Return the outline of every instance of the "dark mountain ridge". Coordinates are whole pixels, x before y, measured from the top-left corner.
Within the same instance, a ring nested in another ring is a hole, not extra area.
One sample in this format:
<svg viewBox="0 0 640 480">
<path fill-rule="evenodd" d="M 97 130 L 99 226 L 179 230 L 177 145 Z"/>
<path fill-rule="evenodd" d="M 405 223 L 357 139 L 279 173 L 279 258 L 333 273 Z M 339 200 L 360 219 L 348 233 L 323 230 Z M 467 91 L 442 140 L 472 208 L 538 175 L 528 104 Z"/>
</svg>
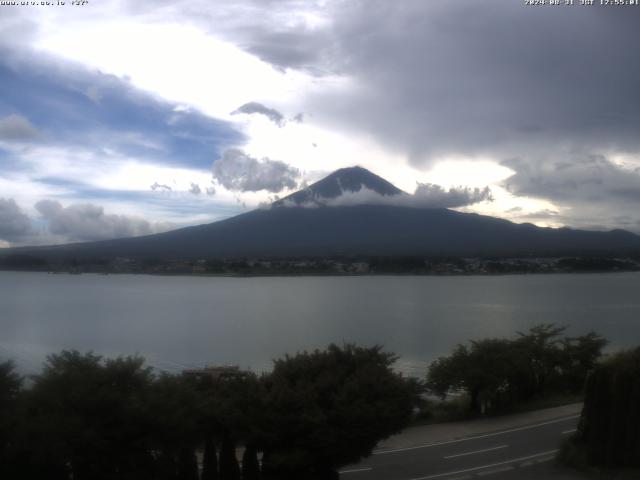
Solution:
<svg viewBox="0 0 640 480">
<path fill-rule="evenodd" d="M 528 224 L 517 224 L 503 219 L 442 209 L 384 205 L 361 205 L 332 207 L 317 205 L 311 208 L 300 206 L 288 206 L 282 199 L 268 208 L 255 210 L 221 221 L 148 236 L 54 246 L 5 249 L 0 255 L 26 254 L 52 261 L 95 258 L 112 259 L 120 257 L 137 259 L 154 257 L 169 260 L 211 258 L 261 258 L 360 256 L 502 256 L 620 255 L 640 252 L 640 237 L 627 231 L 619 230 L 604 232 L 543 228 Z M 294 204 L 307 204 L 310 199 L 335 197 L 342 192 L 365 187 L 382 195 L 399 195 L 403 192 L 379 177 L 364 169 L 358 167 L 338 171 L 317 183 L 287 198 Z"/>
</svg>

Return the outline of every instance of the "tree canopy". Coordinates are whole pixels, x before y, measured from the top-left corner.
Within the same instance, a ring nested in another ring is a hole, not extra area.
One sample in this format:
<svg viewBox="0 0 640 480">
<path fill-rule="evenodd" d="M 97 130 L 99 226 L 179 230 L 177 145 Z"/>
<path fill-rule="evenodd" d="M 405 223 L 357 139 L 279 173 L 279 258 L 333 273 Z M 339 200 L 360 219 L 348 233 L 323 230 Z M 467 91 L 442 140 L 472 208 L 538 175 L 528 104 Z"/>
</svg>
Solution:
<svg viewBox="0 0 640 480">
<path fill-rule="evenodd" d="M 263 462 L 268 470 L 278 471 L 280 475 L 289 475 L 293 478 L 302 471 L 319 474 L 356 461 L 370 454 L 378 441 L 402 429 L 408 422 L 417 399 L 417 384 L 392 371 L 391 366 L 396 358 L 393 354 L 383 352 L 381 347 L 362 348 L 351 345 L 340 346 L 330 345 L 327 350 L 301 353 L 276 361 L 272 373 L 265 379 L 266 403 L 270 425 L 267 431 L 276 433 L 266 437 L 264 446 L 265 456 Z"/>
<path fill-rule="evenodd" d="M 563 392 L 576 393 L 582 390 L 587 375 L 594 367 L 606 343 L 604 339 L 593 332 L 577 337 L 561 337 L 566 328 L 550 324 L 543 324 L 532 327 L 527 333 L 519 333 L 516 339 L 487 339 L 470 341 L 468 345 L 457 345 L 450 356 L 439 358 L 428 367 L 427 385 L 432 392 L 443 397 L 451 393 L 463 391 L 469 395 L 471 411 L 478 412 L 500 409 L 553 392 Z"/>
<path fill-rule="evenodd" d="M 241 480 L 253 480 L 261 476 L 258 452 L 263 452 L 262 477 L 293 478 L 334 477 L 336 468 L 369 454 L 379 440 L 403 428 L 411 417 L 418 384 L 394 372 L 391 367 L 396 357 L 378 347 L 368 348 L 330 345 L 326 350 L 301 353 L 275 361 L 273 372 L 259 376 L 248 372 L 221 379 L 155 372 L 139 357 L 103 358 L 95 354 L 66 351 L 48 357 L 41 371 L 26 388 L 10 362 L 0 365 L 0 478 L 71 480 Z M 237 446 L 244 449 L 242 470 L 238 465 Z M 197 453 L 202 456 L 202 469 L 198 464 Z"/>
</svg>

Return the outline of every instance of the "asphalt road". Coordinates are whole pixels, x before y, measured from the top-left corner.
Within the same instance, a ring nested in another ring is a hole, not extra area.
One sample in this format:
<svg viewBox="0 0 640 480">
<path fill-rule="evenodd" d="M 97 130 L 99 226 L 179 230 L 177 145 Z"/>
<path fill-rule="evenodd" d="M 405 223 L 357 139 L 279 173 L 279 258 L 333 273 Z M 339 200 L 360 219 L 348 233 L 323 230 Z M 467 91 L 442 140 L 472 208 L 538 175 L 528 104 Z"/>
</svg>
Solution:
<svg viewBox="0 0 640 480">
<path fill-rule="evenodd" d="M 562 440 L 575 431 L 579 416 L 572 415 L 523 426 L 447 441 L 392 449 L 375 451 L 373 455 L 360 463 L 345 468 L 339 473 L 342 480 L 468 480 L 482 478 L 499 480 L 544 477 L 540 470 L 544 464 L 551 464 Z"/>
</svg>

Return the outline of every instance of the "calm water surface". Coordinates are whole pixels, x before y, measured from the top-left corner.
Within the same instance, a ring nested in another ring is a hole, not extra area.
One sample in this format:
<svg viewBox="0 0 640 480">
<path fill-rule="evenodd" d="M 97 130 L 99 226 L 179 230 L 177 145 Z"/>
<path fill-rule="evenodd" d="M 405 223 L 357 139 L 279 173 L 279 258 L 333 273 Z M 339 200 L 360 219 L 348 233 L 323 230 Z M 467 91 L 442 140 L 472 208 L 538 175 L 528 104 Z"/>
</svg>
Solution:
<svg viewBox="0 0 640 480">
<path fill-rule="evenodd" d="M 330 342 L 355 342 L 362 345 L 381 344 L 402 357 L 397 367 L 407 373 L 422 375 L 429 361 L 450 351 L 457 342 L 492 336 L 510 336 L 540 322 L 553 322 L 568 326 L 570 335 L 596 330 L 611 341 L 610 349 L 640 344 L 640 273 L 564 275 L 539 275 L 448 277 L 389 276 L 385 277 L 273 277 L 262 278 L 172 277 L 137 275 L 82 275 L 0 272 L 0 359 L 14 358 L 23 372 L 36 372 L 46 355 L 69 347 L 109 355 L 140 353 L 155 367 L 172 371 L 193 365 L 234 363 L 257 370 L 268 369 L 272 359 L 289 352 L 326 346 Z"/>
</svg>

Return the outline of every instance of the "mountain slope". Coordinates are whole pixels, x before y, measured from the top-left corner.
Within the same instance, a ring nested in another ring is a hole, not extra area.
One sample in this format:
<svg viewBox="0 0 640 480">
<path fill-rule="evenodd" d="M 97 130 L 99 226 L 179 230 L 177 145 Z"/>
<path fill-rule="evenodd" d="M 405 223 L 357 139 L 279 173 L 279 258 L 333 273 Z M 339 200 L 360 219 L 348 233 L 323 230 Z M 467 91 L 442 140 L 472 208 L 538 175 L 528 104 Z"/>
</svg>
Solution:
<svg viewBox="0 0 640 480">
<path fill-rule="evenodd" d="M 387 256 L 412 255 L 440 256 L 445 255 L 467 256 L 490 255 L 560 255 L 589 253 L 610 254 L 640 250 L 640 238 L 625 231 L 589 232 L 576 230 L 539 228 L 529 224 L 515 224 L 501 219 L 440 209 L 422 209 L 401 207 L 361 205 L 352 207 L 280 208 L 253 211 L 223 221 L 150 236 L 70 245 L 21 250 L 49 258 L 77 258 L 150 257 L 171 258 L 248 257 L 262 256 L 267 257 L 381 255 Z"/>
<path fill-rule="evenodd" d="M 366 255 L 399 256 L 415 255 L 428 256 L 466 256 L 567 255 L 590 254 L 611 255 L 640 252 L 640 237 L 625 231 L 595 232 L 566 229 L 539 228 L 530 224 L 516 224 L 502 219 L 441 209 L 431 209 L 384 205 L 361 205 L 336 207 L 318 206 L 313 207 L 289 206 L 281 201 L 266 209 L 259 209 L 221 221 L 148 236 L 78 244 L 32 248 L 8 249 L 0 254 L 27 253 L 52 260 L 120 257 L 139 258 L 184 259 L 227 257 L 310 257 Z M 307 200 L 336 194 L 336 184 L 342 191 L 364 187 L 384 195 L 397 195 L 403 193 L 391 184 L 363 169 L 355 168 L 338 171 L 308 188 L 303 195 L 293 194 L 293 203 L 308 204 Z"/>
</svg>

